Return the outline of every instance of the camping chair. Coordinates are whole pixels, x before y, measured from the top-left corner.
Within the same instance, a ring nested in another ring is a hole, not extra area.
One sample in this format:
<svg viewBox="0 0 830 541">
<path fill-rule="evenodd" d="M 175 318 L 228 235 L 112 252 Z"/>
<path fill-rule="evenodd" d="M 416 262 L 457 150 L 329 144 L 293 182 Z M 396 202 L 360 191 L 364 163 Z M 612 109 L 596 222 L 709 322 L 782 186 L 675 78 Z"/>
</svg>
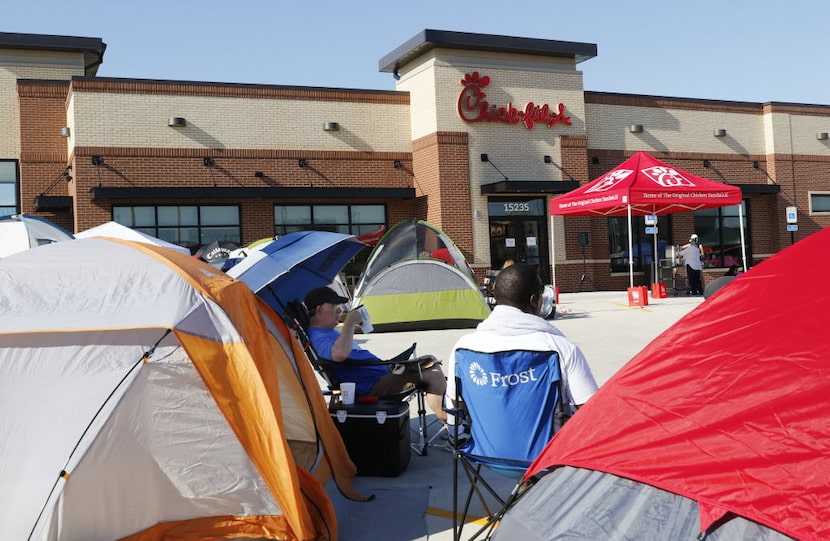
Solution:
<svg viewBox="0 0 830 541">
<path fill-rule="evenodd" d="M 480 288 L 482 295 L 485 299 L 487 306 L 492 310 L 496 303 L 494 293 L 494 288 L 495 282 L 498 272 L 491 269 L 486 271 L 482 285 Z"/>
<path fill-rule="evenodd" d="M 308 313 L 303 303 L 296 299 L 287 303 L 285 319 L 288 327 L 294 331 L 312 366 L 324 381 L 327 387 L 324 393 L 329 396 L 330 405 L 337 403 L 340 398 L 340 382 L 332 369 L 336 362 L 322 358 L 314 349 L 306 331 L 309 323 Z M 425 390 L 417 385 L 413 388 L 394 395 L 379 397 L 379 399 L 397 401 L 409 400 L 414 396 L 417 401 L 417 430 L 413 430 L 417 436 L 417 440 L 410 445 L 418 455 L 423 456 L 427 454 L 427 449 L 441 432 L 435 434 L 432 438 L 428 438 L 428 429 L 431 424 L 426 419 L 426 412 Z M 379 361 L 349 361 L 355 365 L 392 365 L 399 364 L 406 365 L 417 363 L 419 371 L 421 367 L 415 352 L 416 346 L 414 342 L 410 347 L 390 359 Z"/>
<path fill-rule="evenodd" d="M 541 452 L 556 430 L 568 418 L 561 391 L 561 376 L 558 352 L 519 350 L 485 353 L 459 348 L 455 353 L 456 406 L 449 411 L 456 415 L 456 425 L 468 426 L 472 439 L 461 445 L 453 438 L 453 527 L 454 541 L 459 541 L 475 493 L 487 517 L 486 523 L 468 539 L 489 538 L 504 513 L 530 484 L 521 482 L 521 477 L 534 459 Z M 503 485 L 505 477 L 519 479 L 507 499 L 500 495 L 493 477 L 485 478 L 491 471 L 500 474 Z M 459 513 L 459 471 L 465 472 L 470 486 L 462 507 Z"/>
</svg>

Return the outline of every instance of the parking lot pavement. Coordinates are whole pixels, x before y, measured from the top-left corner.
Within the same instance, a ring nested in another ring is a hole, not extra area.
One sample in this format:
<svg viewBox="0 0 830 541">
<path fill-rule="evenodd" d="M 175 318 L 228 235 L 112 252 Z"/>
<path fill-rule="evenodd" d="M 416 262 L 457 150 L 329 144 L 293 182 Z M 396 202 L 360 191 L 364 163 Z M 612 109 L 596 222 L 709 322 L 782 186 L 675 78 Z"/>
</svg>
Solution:
<svg viewBox="0 0 830 541">
<path fill-rule="evenodd" d="M 703 301 L 702 297 L 672 297 L 660 299 L 649 299 L 649 305 L 644 307 L 629 307 L 626 291 L 610 291 L 561 294 L 555 319 L 551 322 L 563 332 L 584 351 L 598 384 L 602 385 L 629 360 L 655 338 Z M 452 454 L 438 447 L 431 447 L 426 456 L 413 455 L 407 469 L 400 476 L 391 478 L 369 477 L 356 477 L 356 486 L 363 490 L 382 488 L 398 489 L 405 493 L 407 487 L 429 487 L 429 501 L 426 510 L 411 510 L 425 513 L 425 528 L 417 531 L 396 531 L 395 539 L 412 540 L 448 541 L 452 539 Z M 356 335 L 356 343 L 382 357 L 391 357 L 415 342 L 418 354 L 431 354 L 446 360 L 459 336 L 469 333 L 470 329 L 427 330 L 426 331 Z M 353 534 L 354 539 L 381 538 L 383 532 L 367 525 L 367 531 Z M 508 492 L 515 481 L 506 478 L 500 483 Z M 409 412 L 412 419 L 417 415 L 414 401 Z M 408 505 L 403 497 L 400 505 Z M 344 537 L 342 541 L 352 541 Z"/>
<path fill-rule="evenodd" d="M 644 307 L 629 307 L 627 293 L 623 291 L 603 291 L 599 292 L 569 293 L 561 294 L 555 319 L 550 321 L 583 350 L 599 384 L 604 383 L 617 370 L 656 337 L 703 301 L 703 297 L 671 297 L 660 299 L 649 299 L 649 305 Z M 415 342 L 418 354 L 431 354 L 446 360 L 459 336 L 469 333 L 471 329 L 447 329 L 409 332 L 360 334 L 355 335 L 357 343 L 382 357 L 391 357 Z"/>
</svg>

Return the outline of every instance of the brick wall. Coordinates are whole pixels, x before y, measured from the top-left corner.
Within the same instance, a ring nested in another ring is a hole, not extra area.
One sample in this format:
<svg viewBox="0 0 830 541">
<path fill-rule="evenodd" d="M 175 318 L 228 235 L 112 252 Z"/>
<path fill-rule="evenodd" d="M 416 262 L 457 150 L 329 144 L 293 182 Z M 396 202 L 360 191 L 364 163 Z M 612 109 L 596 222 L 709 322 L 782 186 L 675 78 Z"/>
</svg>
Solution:
<svg viewBox="0 0 830 541">
<path fill-rule="evenodd" d="M 207 152 L 190 149 L 160 149 L 85 147 L 76 147 L 72 187 L 82 197 L 76 197 L 77 219 L 73 229 L 80 231 L 111 220 L 111 206 L 127 204 L 170 205 L 227 204 L 242 205 L 242 234 L 244 243 L 274 235 L 273 204 L 318 204 L 387 203 L 388 226 L 412 215 L 414 203 L 404 200 L 358 199 L 294 199 L 259 198 L 215 199 L 210 197 L 210 189 L 214 187 L 352 187 L 394 187 L 405 188 L 413 186 L 411 175 L 406 172 L 411 163 L 408 155 L 392 153 L 304 152 L 290 151 L 222 151 Z M 114 200 L 94 201 L 82 196 L 98 185 L 105 187 L 193 187 L 205 189 L 205 198 L 197 199 L 122 201 Z M 204 166 L 205 154 L 212 154 L 214 167 Z M 101 156 L 104 162 L 99 168 L 92 164 L 92 156 Z M 309 166 L 300 169 L 297 156 L 304 156 Z M 395 159 L 403 161 L 403 169 L 393 168 Z M 263 172 L 263 177 L 254 176 L 256 171 Z"/>
<path fill-rule="evenodd" d="M 47 189 L 50 196 L 69 196 L 69 183 L 60 177 L 67 164 L 67 142 L 60 134 L 60 129 L 66 125 L 66 99 L 69 86 L 69 82 L 45 81 L 20 81 L 18 85 L 18 95 L 20 122 L 20 177 L 24 180 L 21 184 L 21 212 L 34 214 L 36 209 L 35 198 Z M 37 214 L 73 232 L 72 213 L 63 212 L 41 212 Z M 61 179 L 50 189 L 56 179 Z"/>
<path fill-rule="evenodd" d="M 417 209 L 421 216 L 447 234 L 463 253 L 466 259 L 473 260 L 473 241 L 471 228 L 472 214 L 469 172 L 469 159 L 468 138 L 466 133 L 439 132 L 419 139 L 413 142 L 413 164 L 415 176 L 414 184 L 418 198 Z"/>
</svg>

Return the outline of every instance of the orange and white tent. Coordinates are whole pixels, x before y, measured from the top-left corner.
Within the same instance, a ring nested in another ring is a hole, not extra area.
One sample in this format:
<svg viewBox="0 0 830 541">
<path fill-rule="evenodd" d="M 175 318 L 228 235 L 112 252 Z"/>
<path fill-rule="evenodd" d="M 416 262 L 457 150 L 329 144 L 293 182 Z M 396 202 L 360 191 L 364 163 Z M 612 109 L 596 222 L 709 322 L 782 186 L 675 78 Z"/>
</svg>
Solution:
<svg viewBox="0 0 830 541">
<path fill-rule="evenodd" d="M 332 473 L 344 495 L 361 500 L 350 484 L 355 470 L 331 420 L 314 375 L 295 338 L 246 285 L 189 256 L 141 243 L 95 238 L 52 244 L 0 260 L 0 515 L 4 539 L 77 540 L 235 539 L 336 540 L 336 515 L 323 487 Z"/>
</svg>

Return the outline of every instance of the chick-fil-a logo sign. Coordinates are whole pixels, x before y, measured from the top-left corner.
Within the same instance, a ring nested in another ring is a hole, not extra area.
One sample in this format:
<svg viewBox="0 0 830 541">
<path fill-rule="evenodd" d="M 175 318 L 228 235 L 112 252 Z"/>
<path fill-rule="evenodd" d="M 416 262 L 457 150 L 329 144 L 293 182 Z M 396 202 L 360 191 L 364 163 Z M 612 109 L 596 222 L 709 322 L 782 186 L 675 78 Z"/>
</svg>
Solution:
<svg viewBox="0 0 830 541">
<path fill-rule="evenodd" d="M 467 123 L 484 122 L 500 122 L 508 124 L 516 124 L 523 123 L 527 129 L 532 129 L 537 122 L 552 127 L 559 123 L 571 125 L 571 118 L 565 115 L 565 104 L 559 103 L 555 110 L 547 104 L 539 106 L 529 101 L 522 111 L 509 103 L 505 108 L 485 101 L 486 93 L 482 90 L 491 83 L 490 76 L 480 76 L 478 72 L 465 75 L 461 82 L 463 88 L 458 98 L 457 106 L 458 114 Z"/>
</svg>

